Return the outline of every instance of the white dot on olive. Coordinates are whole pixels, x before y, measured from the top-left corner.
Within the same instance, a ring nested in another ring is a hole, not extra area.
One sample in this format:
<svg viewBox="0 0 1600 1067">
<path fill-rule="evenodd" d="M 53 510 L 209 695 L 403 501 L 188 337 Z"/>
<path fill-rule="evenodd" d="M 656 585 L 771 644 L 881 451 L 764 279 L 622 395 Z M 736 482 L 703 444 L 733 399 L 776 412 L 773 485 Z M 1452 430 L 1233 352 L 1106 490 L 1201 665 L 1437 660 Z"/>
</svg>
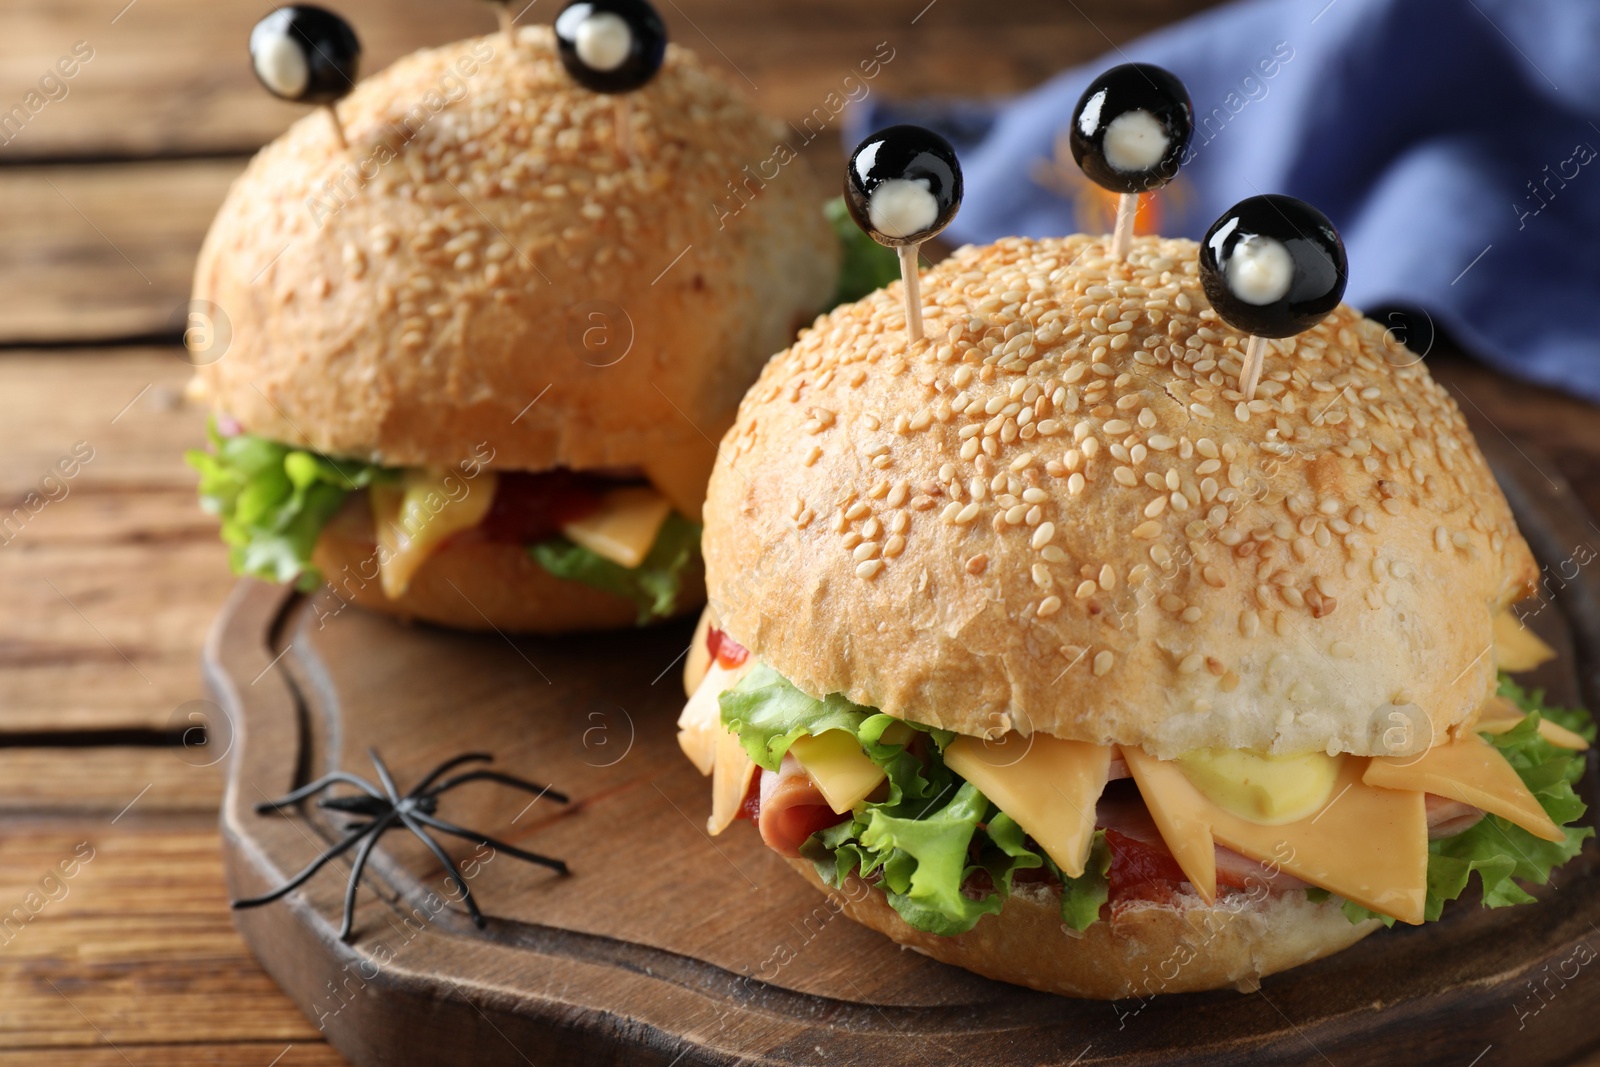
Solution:
<svg viewBox="0 0 1600 1067">
<path fill-rule="evenodd" d="M 930 229 L 937 220 L 939 208 L 937 199 L 929 189 L 927 179 L 891 179 L 885 181 L 871 193 L 869 203 L 869 220 L 875 230 L 891 238 L 907 238 Z"/>
<path fill-rule="evenodd" d="M 1244 303 L 1255 305 L 1267 305 L 1282 299 L 1288 292 L 1294 276 L 1294 259 L 1283 243 L 1258 235 L 1250 235 L 1240 240 L 1231 253 L 1226 266 L 1226 279 L 1229 290 Z"/>
<path fill-rule="evenodd" d="M 601 12 L 584 19 L 577 27 L 574 37 L 574 44 L 579 59 L 589 68 L 598 71 L 613 71 L 626 62 L 632 49 L 632 33 L 626 21 L 618 15 L 610 12 Z"/>
<path fill-rule="evenodd" d="M 304 92 L 309 81 L 310 72 L 303 52 L 287 34 L 263 34 L 252 51 L 252 61 L 258 77 L 276 95 L 292 99 Z"/>
<path fill-rule="evenodd" d="M 1122 172 L 1145 172 L 1159 164 L 1168 151 L 1170 140 L 1162 124 L 1148 111 L 1140 109 L 1119 115 L 1108 125 L 1102 142 L 1104 155 L 1111 167 Z"/>
</svg>

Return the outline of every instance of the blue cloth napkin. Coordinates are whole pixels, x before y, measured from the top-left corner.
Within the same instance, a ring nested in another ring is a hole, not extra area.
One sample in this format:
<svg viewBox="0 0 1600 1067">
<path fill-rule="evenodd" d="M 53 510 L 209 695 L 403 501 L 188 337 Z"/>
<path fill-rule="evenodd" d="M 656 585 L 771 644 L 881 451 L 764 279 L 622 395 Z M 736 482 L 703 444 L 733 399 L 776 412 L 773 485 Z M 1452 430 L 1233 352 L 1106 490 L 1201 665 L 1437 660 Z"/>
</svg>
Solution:
<svg viewBox="0 0 1600 1067">
<path fill-rule="evenodd" d="M 1082 178 L 1064 142 L 1073 107 L 1089 80 L 1117 62 L 1152 62 L 1176 73 L 1190 89 L 1197 123 L 1188 161 L 1154 204 L 1159 233 L 1197 238 L 1234 202 L 1259 193 L 1286 192 L 1320 207 L 1340 230 L 1350 255 L 1349 303 L 1366 310 L 1396 306 L 1419 309 L 1470 350 L 1505 371 L 1600 401 L 1600 51 L 1600 2 L 1584 0 L 1256 0 L 1221 7 L 1126 45 L 1008 102 L 866 100 L 847 117 L 847 149 L 875 128 L 914 121 L 942 131 L 960 152 L 966 180 L 965 203 L 945 236 L 956 243 L 1110 230 L 1114 199 Z"/>
</svg>

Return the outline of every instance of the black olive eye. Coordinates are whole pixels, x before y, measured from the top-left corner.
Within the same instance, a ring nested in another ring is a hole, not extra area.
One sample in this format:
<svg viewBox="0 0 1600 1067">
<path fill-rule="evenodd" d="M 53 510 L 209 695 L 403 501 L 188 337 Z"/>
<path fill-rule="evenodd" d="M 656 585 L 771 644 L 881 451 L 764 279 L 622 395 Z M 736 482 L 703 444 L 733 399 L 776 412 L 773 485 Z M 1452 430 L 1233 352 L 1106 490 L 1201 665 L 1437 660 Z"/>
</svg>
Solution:
<svg viewBox="0 0 1600 1067">
<path fill-rule="evenodd" d="M 1175 176 L 1193 131 L 1193 110 L 1186 87 L 1174 74 L 1151 64 L 1123 64 L 1106 71 L 1085 90 L 1074 111 L 1068 140 L 1075 160 L 1089 178 L 1106 189 L 1123 194 L 1146 192 L 1166 184 Z"/>
<path fill-rule="evenodd" d="M 350 25 L 335 13 L 310 5 L 293 5 L 276 9 L 257 23 L 250 34 L 249 47 L 253 69 L 260 82 L 272 94 L 286 100 L 310 104 L 330 104 L 350 93 L 360 72 L 361 45 Z"/>
<path fill-rule="evenodd" d="M 666 28 L 656 10 L 645 0 L 578 0 L 567 5 L 556 19 L 555 28 L 560 58 L 570 77 L 591 91 L 613 94 L 631 92 L 644 86 L 656 75 L 664 62 L 667 40 Z"/>
<path fill-rule="evenodd" d="M 1340 236 L 1330 221 L 1313 206 L 1292 197 L 1274 194 L 1248 198 L 1228 210 L 1211 226 L 1201 244 L 1198 266 L 1203 287 L 1215 311 L 1234 328 L 1260 337 L 1279 338 L 1295 335 L 1317 324 L 1340 303 L 1347 281 L 1347 258 Z"/>
<path fill-rule="evenodd" d="M 964 194 L 960 165 L 951 144 L 934 132 L 914 125 L 897 125 L 874 133 L 859 144 L 848 161 L 844 191 L 846 204 L 855 222 L 878 243 L 891 247 L 919 244 L 941 232 L 955 216 Z"/>
</svg>

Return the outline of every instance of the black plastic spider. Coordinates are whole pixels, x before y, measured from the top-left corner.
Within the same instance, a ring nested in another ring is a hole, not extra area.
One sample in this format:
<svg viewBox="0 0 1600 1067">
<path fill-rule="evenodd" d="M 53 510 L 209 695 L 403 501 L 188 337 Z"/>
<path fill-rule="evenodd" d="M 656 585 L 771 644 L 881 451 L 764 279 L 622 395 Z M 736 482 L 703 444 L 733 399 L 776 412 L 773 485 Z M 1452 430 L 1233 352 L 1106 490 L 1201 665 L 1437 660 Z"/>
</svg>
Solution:
<svg viewBox="0 0 1600 1067">
<path fill-rule="evenodd" d="M 447 772 L 465 763 L 493 761 L 493 755 L 479 752 L 461 754 L 435 767 L 411 791 L 400 795 L 391 774 L 375 749 L 367 750 L 381 782 L 382 791 L 364 779 L 343 771 L 335 771 L 278 799 L 256 805 L 257 814 L 280 811 L 340 782 L 360 789 L 360 794 L 319 799 L 320 808 L 361 816 L 366 820 L 346 824 L 347 836 L 279 888 L 263 896 L 232 901 L 233 909 L 256 907 L 278 900 L 309 880 L 325 865 L 360 843 L 349 878 L 344 904 L 340 941 L 350 941 L 355 903 L 362 872 L 373 849 L 384 833 L 401 824 L 418 836 L 451 874 L 461 888 L 462 898 L 475 924 L 481 929 L 487 924 L 455 863 L 425 828 L 431 828 L 567 874 L 569 869 L 563 861 L 536 854 L 435 817 L 440 794 L 476 779 L 493 781 L 567 804 L 569 798 L 558 791 L 502 773 L 480 768 L 439 781 Z"/>
</svg>

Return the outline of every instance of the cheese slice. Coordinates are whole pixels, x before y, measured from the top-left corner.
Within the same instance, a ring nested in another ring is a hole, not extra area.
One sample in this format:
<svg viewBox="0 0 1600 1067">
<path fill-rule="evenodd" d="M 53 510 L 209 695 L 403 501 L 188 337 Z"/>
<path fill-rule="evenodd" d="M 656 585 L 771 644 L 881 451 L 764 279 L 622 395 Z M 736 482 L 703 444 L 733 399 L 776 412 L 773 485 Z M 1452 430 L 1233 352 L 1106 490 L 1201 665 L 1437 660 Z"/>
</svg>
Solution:
<svg viewBox="0 0 1600 1067">
<path fill-rule="evenodd" d="M 1508 608 L 1496 614 L 1493 619 L 1493 634 L 1496 663 L 1500 670 L 1519 672 L 1531 670 L 1555 658 L 1556 654 L 1552 648 L 1529 629 L 1513 611 Z"/>
<path fill-rule="evenodd" d="M 1195 889 L 1208 904 L 1214 903 L 1216 895 L 1216 863 L 1215 844 L 1205 810 L 1210 803 L 1190 782 L 1176 762 L 1159 760 L 1135 748 L 1123 746 L 1120 750 L 1164 842 Z"/>
<path fill-rule="evenodd" d="M 713 661 L 699 686 L 680 714 L 678 740 L 683 751 L 704 775 L 711 775 L 713 806 L 706 828 L 713 835 L 722 833 L 737 816 L 751 781 L 759 770 L 741 744 L 736 733 L 723 727 L 718 699 L 722 693 L 735 686 L 754 665 L 753 658 L 731 669 Z"/>
<path fill-rule="evenodd" d="M 451 535 L 478 525 L 486 517 L 493 500 L 497 478 L 492 471 L 482 471 L 470 481 L 455 469 L 413 468 L 404 471 L 400 484 L 378 483 L 368 489 L 380 551 L 379 564 L 383 592 L 392 600 L 404 595 L 418 569 Z"/>
<path fill-rule="evenodd" d="M 713 661 L 707 641 L 708 634 L 714 622 L 714 612 L 708 604 L 699 618 L 686 653 L 682 679 L 686 696 L 692 697 L 705 677 Z"/>
<path fill-rule="evenodd" d="M 1270 869 L 1277 868 L 1363 906 L 1411 924 L 1424 922 L 1428 844 L 1424 793 L 1367 786 L 1361 779 L 1368 760 L 1348 756 L 1343 762 L 1330 800 L 1315 814 L 1289 824 L 1263 825 L 1227 812 L 1204 797 L 1181 776 L 1150 767 L 1155 761 L 1140 751 L 1124 748 L 1123 753 L 1165 842 L 1176 858 L 1186 854 L 1204 876 L 1202 853 L 1217 842 Z M 1178 863 L 1190 875 L 1183 858 Z"/>
<path fill-rule="evenodd" d="M 750 758 L 734 731 L 722 730 L 716 735 L 712 791 L 713 800 L 712 811 L 707 823 L 707 832 L 714 836 L 723 832 L 736 819 L 751 782 L 760 769 Z"/>
<path fill-rule="evenodd" d="M 1473 729 L 1478 732 L 1496 735 L 1508 732 L 1527 716 L 1504 697 L 1494 696 L 1487 701 L 1480 711 L 1480 716 Z M 1589 742 L 1573 731 L 1542 716 L 1536 730 L 1544 740 L 1558 747 L 1580 751 L 1588 750 Z"/>
<path fill-rule="evenodd" d="M 844 814 L 865 800 L 887 776 L 883 768 L 869 758 L 854 735 L 845 730 L 828 730 L 820 734 L 801 736 L 791 744 L 790 751 L 809 774 L 835 814 Z"/>
<path fill-rule="evenodd" d="M 1465 803 L 1499 816 L 1547 841 L 1564 842 L 1564 832 L 1553 822 L 1513 768 L 1493 744 L 1470 731 L 1447 744 L 1436 746 L 1419 757 L 1379 757 L 1371 759 L 1362 779 L 1367 785 L 1435 794 Z"/>
<path fill-rule="evenodd" d="M 710 440 L 699 438 L 678 446 L 659 450 L 641 465 L 646 477 L 671 503 L 674 508 L 685 516 L 698 521 L 701 515 L 708 482 L 717 458 L 717 446 Z"/>
<path fill-rule="evenodd" d="M 604 558 L 630 569 L 639 566 L 648 554 L 664 522 L 672 510 L 672 504 L 656 490 L 647 486 L 628 486 L 606 492 L 599 509 L 585 516 L 563 525 L 562 532 L 568 539 Z"/>
<path fill-rule="evenodd" d="M 680 747 L 704 776 L 712 773 L 718 736 L 727 732 L 722 725 L 719 701 L 720 695 L 737 684 L 751 668 L 751 660 L 732 668 L 727 668 L 714 661 L 708 667 L 702 680 L 680 714 L 678 721 Z"/>
<path fill-rule="evenodd" d="M 945 764 L 976 787 L 1033 838 L 1069 878 L 1083 875 L 1094 834 L 1096 805 L 1109 777 L 1111 747 L 1054 738 L 1037 732 L 1026 738 L 1009 734 L 1004 745 L 989 749 L 981 739 L 963 736 L 952 741 L 943 752 Z"/>
</svg>

